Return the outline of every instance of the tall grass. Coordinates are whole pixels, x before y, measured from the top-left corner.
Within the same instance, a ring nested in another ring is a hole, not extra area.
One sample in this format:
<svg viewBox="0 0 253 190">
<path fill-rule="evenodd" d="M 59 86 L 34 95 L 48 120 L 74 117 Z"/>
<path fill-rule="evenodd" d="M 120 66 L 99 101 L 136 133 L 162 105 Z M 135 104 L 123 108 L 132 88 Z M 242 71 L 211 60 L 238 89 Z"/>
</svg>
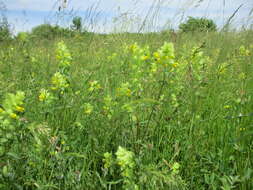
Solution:
<svg viewBox="0 0 253 190">
<path fill-rule="evenodd" d="M 253 82 L 253 34 L 252 30 L 233 32 L 226 31 L 209 33 L 194 33 L 152 32 L 140 33 L 156 26 L 159 15 L 159 0 L 154 2 L 136 33 L 121 33 L 105 34 L 87 33 L 83 35 L 77 34 L 71 38 L 61 35 L 53 39 L 36 38 L 18 39 L 0 43 L 0 189 L 116 189 L 193 189 L 228 190 L 237 189 L 244 190 L 253 188 L 252 110 Z"/>
<path fill-rule="evenodd" d="M 19 118 L 14 119 L 1 114 L 1 145 L 4 149 L 1 155 L 1 173 L 0 177 L 2 189 L 243 189 L 252 189 L 252 70 L 252 31 L 235 33 L 184 34 L 178 35 L 175 44 L 175 57 L 166 58 L 168 62 L 160 64 L 154 52 L 172 39 L 167 33 L 93 35 L 88 37 L 69 39 L 41 40 L 31 41 L 21 44 L 16 41 L 1 46 L 0 55 L 0 98 L 3 110 L 8 93 L 24 92 L 24 113 L 14 111 Z M 64 40 L 72 58 L 68 72 L 63 74 L 67 79 L 69 86 L 59 91 L 52 90 L 52 78 L 57 71 L 62 72 L 60 64 L 61 58 L 56 58 L 57 43 Z M 41 89 L 47 90 L 51 97 L 46 101 L 40 101 Z M 130 157 L 123 158 L 125 164 L 118 165 L 122 154 Z M 152 63 L 157 64 L 157 71 L 152 71 Z M 173 49 L 169 48 L 167 53 L 173 53 Z M 6 129 L 5 119 L 9 121 Z M 136 41 L 139 46 L 133 45 Z M 149 49 L 143 48 L 148 45 Z"/>
</svg>

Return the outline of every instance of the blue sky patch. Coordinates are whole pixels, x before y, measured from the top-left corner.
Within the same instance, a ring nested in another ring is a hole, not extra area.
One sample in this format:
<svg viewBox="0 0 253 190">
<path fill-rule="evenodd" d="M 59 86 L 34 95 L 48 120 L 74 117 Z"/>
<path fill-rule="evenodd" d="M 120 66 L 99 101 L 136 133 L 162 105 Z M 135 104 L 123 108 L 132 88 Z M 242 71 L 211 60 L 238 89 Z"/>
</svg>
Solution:
<svg viewBox="0 0 253 190">
<path fill-rule="evenodd" d="M 89 30 L 99 32 L 132 31 L 138 31 L 138 30 L 146 18 L 147 26 L 144 31 L 165 29 L 169 27 L 177 28 L 179 23 L 185 21 L 188 16 L 212 18 L 220 28 L 241 4 L 243 5 L 236 15 L 233 21 L 233 26 L 238 28 L 244 25 L 247 26 L 252 25 L 252 15 L 248 16 L 253 6 L 253 1 L 247 0 L 191 0 L 154 0 L 100 0 L 68 0 L 65 4 L 63 0 L 3 0 L 7 10 L 5 14 L 12 25 L 14 32 L 16 33 L 20 31 L 28 31 L 35 26 L 43 23 L 58 24 L 67 27 L 71 24 L 71 21 L 74 16 L 80 16 L 83 18 L 85 27 Z"/>
</svg>

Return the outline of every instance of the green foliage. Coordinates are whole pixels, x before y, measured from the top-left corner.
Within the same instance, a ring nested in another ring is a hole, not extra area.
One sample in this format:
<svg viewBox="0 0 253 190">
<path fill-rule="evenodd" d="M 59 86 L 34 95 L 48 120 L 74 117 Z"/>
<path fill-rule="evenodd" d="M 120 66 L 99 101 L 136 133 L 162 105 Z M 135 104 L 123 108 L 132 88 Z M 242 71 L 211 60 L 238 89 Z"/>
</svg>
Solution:
<svg viewBox="0 0 253 190">
<path fill-rule="evenodd" d="M 181 23 L 179 26 L 179 29 L 183 32 L 207 32 L 216 31 L 217 29 L 217 27 L 213 20 L 204 18 L 199 18 L 189 17 L 187 21 L 185 23 Z"/>
<path fill-rule="evenodd" d="M 72 21 L 72 26 L 71 26 L 74 31 L 76 31 L 81 32 L 82 30 L 82 18 L 80 17 L 74 17 Z"/>
<path fill-rule="evenodd" d="M 72 35 L 72 32 L 68 29 L 62 28 L 58 26 L 53 26 L 49 24 L 43 24 L 38 26 L 37 26 L 32 29 L 31 34 L 32 37 L 48 39 L 53 39 L 60 36 L 64 36 L 67 37 Z"/>
<path fill-rule="evenodd" d="M 16 37 L 16 38 L 19 42 L 24 43 L 28 42 L 29 38 L 29 33 L 27 32 L 19 32 Z"/>
<path fill-rule="evenodd" d="M 75 17 L 73 20 L 73 26 L 72 24 L 71 28 L 64 28 L 57 25 L 55 26 L 48 24 L 44 24 L 37 26 L 33 28 L 30 34 L 30 37 L 40 39 L 38 38 L 45 39 L 55 39 L 61 37 L 67 38 L 70 37 L 81 37 L 84 35 L 90 34 L 86 31 L 83 31 L 83 29 L 81 21 L 79 17 Z"/>
<path fill-rule="evenodd" d="M 4 41 L 10 39 L 11 37 L 11 32 L 9 24 L 6 17 L 2 16 L 0 18 L 0 41 Z"/>
<path fill-rule="evenodd" d="M 19 91 L 15 94 L 10 94 L 12 93 L 7 94 L 0 109 L 0 155 L 2 163 L 3 164 L 1 168 L 0 179 L 1 183 L 0 188 L 9 188 L 14 185 L 20 183 L 20 180 L 17 180 L 15 171 L 16 173 L 15 165 L 19 163 L 19 165 L 23 155 L 22 146 L 25 144 L 21 141 L 25 131 L 24 124 L 21 117 L 26 109 L 23 107 L 25 96 L 24 92 Z M 21 173 L 24 167 L 18 169 Z M 12 184 L 11 186 L 7 184 Z"/>
<path fill-rule="evenodd" d="M 168 188 L 174 190 L 183 190 L 187 187 L 185 183 L 180 176 L 180 164 L 176 162 L 168 168 L 159 168 L 154 165 L 143 165 L 142 160 L 138 160 L 133 152 L 127 150 L 119 145 L 117 152 L 115 153 L 116 157 L 115 159 L 112 154 L 108 152 L 104 154 L 104 160 L 103 158 L 104 166 L 104 175 L 110 179 L 109 176 L 113 178 L 108 184 L 112 183 L 116 184 L 122 182 L 122 189 L 130 190 L 149 189 L 153 189 L 157 188 L 157 184 L 159 187 Z M 120 174 L 122 179 L 117 179 L 117 171 L 120 170 Z"/>
<path fill-rule="evenodd" d="M 123 184 L 124 184 L 123 188 L 126 189 L 138 189 L 137 185 L 134 182 L 134 171 L 135 165 L 134 156 L 133 152 L 127 150 L 119 146 L 119 147 L 116 153 L 117 159 L 117 163 L 120 167 L 121 173 L 122 178 L 123 176 Z"/>
</svg>

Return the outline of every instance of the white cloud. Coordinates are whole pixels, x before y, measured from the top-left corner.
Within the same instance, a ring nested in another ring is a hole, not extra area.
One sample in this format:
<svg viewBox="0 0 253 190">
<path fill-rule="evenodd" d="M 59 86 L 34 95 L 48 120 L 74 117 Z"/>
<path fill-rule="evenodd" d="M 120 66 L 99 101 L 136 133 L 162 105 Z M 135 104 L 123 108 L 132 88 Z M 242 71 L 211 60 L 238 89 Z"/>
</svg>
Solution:
<svg viewBox="0 0 253 190">
<path fill-rule="evenodd" d="M 159 6 L 163 8 L 180 9 L 185 9 L 185 10 L 194 8 L 194 6 L 198 5 L 198 0 L 99 0 L 68 0 L 68 8 L 72 8 L 81 10 L 85 10 L 95 4 L 100 2 L 99 7 L 100 10 L 111 10 L 119 7 L 123 10 L 139 9 L 146 9 L 153 5 L 155 2 L 159 2 Z M 3 0 L 9 10 L 26 10 L 47 11 L 51 11 L 54 7 L 56 11 L 56 9 L 62 4 L 64 0 Z M 199 3 L 199 9 L 220 10 L 226 9 L 235 10 L 240 4 L 244 4 L 243 8 L 244 7 L 249 9 L 252 8 L 253 4 L 250 0 L 225 0 L 225 8 L 222 0 L 205 0 L 201 3 Z"/>
<path fill-rule="evenodd" d="M 28 10 L 45 11 L 50 10 L 50 9 L 53 5 L 53 1 L 51 0 L 18 0 L 3 0 L 3 1 L 7 7 L 7 9 L 12 10 Z"/>
<path fill-rule="evenodd" d="M 253 0 L 225 0 L 225 7 L 222 0 L 204 0 L 202 3 L 198 4 L 198 0 L 99 0 L 67 0 L 68 2 L 67 10 L 76 10 L 80 12 L 78 14 L 83 15 L 85 10 L 93 7 L 92 12 L 101 12 L 106 13 L 100 22 L 103 23 L 107 19 L 107 24 L 105 27 L 102 23 L 100 28 L 111 26 L 111 21 L 112 15 L 116 16 L 127 11 L 132 16 L 140 16 L 140 23 L 150 9 L 149 9 L 153 4 L 159 2 L 159 9 L 153 9 L 154 12 L 158 10 L 160 11 L 154 23 L 155 27 L 161 26 L 169 20 L 175 27 L 181 19 L 185 19 L 188 16 L 195 16 L 202 17 L 202 16 L 214 19 L 217 23 L 222 24 L 233 12 L 241 3 L 243 6 L 236 15 L 237 19 L 237 22 L 248 14 L 251 8 L 253 8 Z M 47 16 L 51 11 L 56 11 L 63 1 L 64 0 L 2 0 L 6 5 L 8 10 L 17 10 L 20 12 L 23 10 L 27 12 L 34 12 L 29 14 L 27 19 L 31 21 L 33 25 L 40 24 Z M 21 16 L 16 12 L 16 16 L 12 15 L 11 19 L 17 18 L 23 22 Z M 39 14 L 33 16 L 36 12 Z"/>
</svg>

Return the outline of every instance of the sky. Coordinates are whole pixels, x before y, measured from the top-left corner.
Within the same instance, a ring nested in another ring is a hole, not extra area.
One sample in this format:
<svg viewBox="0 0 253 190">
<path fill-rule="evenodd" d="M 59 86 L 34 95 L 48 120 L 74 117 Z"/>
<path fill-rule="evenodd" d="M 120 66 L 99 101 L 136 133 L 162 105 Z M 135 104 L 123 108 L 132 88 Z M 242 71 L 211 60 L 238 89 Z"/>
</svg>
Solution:
<svg viewBox="0 0 253 190">
<path fill-rule="evenodd" d="M 84 26 L 90 31 L 100 32 L 135 31 L 157 31 L 169 28 L 173 28 L 177 29 L 179 23 L 184 22 L 188 16 L 209 18 L 214 20 L 220 28 L 225 24 L 228 19 L 241 4 L 242 6 L 235 16 L 232 23 L 235 28 L 239 28 L 242 26 L 249 26 L 253 24 L 253 12 L 250 16 L 250 13 L 253 8 L 253 0 L 66 0 L 67 4 L 63 4 L 65 0 L 0 0 L 6 7 L 6 11 L 0 11 L 7 17 L 15 34 L 20 31 L 29 31 L 35 26 L 46 23 L 57 24 L 66 27 L 70 26 L 72 18 L 75 16 L 80 16 L 83 18 Z"/>
</svg>

